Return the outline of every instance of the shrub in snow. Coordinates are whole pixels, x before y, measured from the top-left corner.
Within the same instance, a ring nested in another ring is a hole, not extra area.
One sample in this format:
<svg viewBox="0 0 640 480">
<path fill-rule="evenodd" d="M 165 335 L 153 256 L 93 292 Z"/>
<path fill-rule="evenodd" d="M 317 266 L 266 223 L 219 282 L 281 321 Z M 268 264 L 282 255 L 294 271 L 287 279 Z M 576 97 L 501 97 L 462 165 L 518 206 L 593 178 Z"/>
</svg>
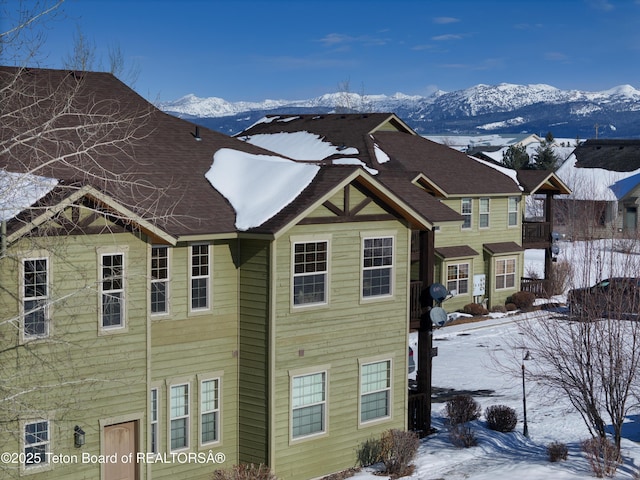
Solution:
<svg viewBox="0 0 640 480">
<path fill-rule="evenodd" d="M 514 311 L 518 309 L 518 307 L 513 303 L 509 302 L 505 304 L 505 309 L 508 311 Z"/>
<path fill-rule="evenodd" d="M 493 405 L 486 408 L 485 412 L 485 416 L 488 426 L 492 430 L 505 433 L 513 431 L 517 423 L 517 415 L 514 409 L 505 405 Z"/>
<path fill-rule="evenodd" d="M 381 461 L 382 449 L 382 440 L 379 438 L 371 438 L 360 444 L 356 452 L 358 464 L 363 467 L 372 465 Z"/>
<path fill-rule="evenodd" d="M 535 301 L 535 296 L 532 292 L 520 291 L 512 295 L 506 302 L 515 304 L 517 308 L 522 310 L 526 310 L 530 309 L 533 305 Z"/>
<path fill-rule="evenodd" d="M 445 407 L 445 414 L 448 419 L 451 426 L 462 424 L 466 422 L 475 420 L 479 418 L 481 414 L 481 408 L 479 403 L 473 399 L 471 395 L 457 395 L 446 402 Z"/>
<path fill-rule="evenodd" d="M 506 307 L 503 305 L 495 305 L 491 307 L 491 312 L 500 313 L 506 313 L 507 311 Z"/>
<path fill-rule="evenodd" d="M 599 437 L 596 437 L 586 440 L 582 444 L 582 450 L 586 455 L 594 475 L 599 478 L 614 476 L 620 461 L 620 456 L 615 444 L 606 438 Z"/>
<path fill-rule="evenodd" d="M 212 478 L 214 480 L 277 480 L 277 477 L 271 473 L 270 469 L 267 465 L 261 464 L 257 465 L 253 464 L 241 464 L 239 465 L 233 465 L 230 469 L 220 470 L 214 470 Z"/>
<path fill-rule="evenodd" d="M 562 460 L 566 460 L 568 456 L 568 448 L 565 443 L 557 442 L 553 442 L 547 446 L 547 450 L 549 457 L 550 462 L 557 462 Z"/>
<path fill-rule="evenodd" d="M 409 475 L 413 472 L 413 468 L 410 464 L 415 457 L 419 446 L 419 440 L 418 435 L 414 432 L 393 429 L 383 432 L 381 439 L 381 460 L 385 467 L 384 473 L 389 475 L 395 478 Z"/>
<path fill-rule="evenodd" d="M 474 433 L 468 425 L 460 424 L 452 425 L 449 431 L 449 436 L 450 440 L 456 447 L 461 448 L 468 448 L 477 445 L 477 438 Z"/>
<path fill-rule="evenodd" d="M 466 304 L 463 308 L 463 312 L 474 316 L 486 315 L 489 313 L 488 311 L 483 305 L 474 303 Z"/>
<path fill-rule="evenodd" d="M 571 263 L 566 260 L 562 260 L 555 263 L 550 273 L 550 278 L 548 284 L 548 295 L 560 295 L 568 290 L 570 280 L 573 276 L 573 269 Z"/>
</svg>

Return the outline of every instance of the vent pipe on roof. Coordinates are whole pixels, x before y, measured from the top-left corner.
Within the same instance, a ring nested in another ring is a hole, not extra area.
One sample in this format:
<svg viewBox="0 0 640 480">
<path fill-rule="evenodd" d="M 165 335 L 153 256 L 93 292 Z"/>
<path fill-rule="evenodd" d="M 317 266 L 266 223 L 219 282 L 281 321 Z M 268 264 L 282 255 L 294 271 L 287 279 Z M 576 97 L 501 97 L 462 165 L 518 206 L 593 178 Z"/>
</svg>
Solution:
<svg viewBox="0 0 640 480">
<path fill-rule="evenodd" d="M 196 124 L 195 129 L 195 133 L 191 135 L 193 135 L 196 141 L 201 141 L 202 139 L 200 135 L 199 125 L 198 127 Z"/>
</svg>

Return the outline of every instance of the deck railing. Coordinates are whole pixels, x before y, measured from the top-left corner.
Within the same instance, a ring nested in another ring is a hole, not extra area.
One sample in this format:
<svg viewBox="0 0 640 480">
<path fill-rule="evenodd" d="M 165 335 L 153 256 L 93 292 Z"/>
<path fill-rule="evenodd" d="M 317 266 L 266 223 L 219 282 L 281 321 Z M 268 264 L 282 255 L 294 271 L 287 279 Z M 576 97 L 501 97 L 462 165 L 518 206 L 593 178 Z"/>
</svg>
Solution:
<svg viewBox="0 0 640 480">
<path fill-rule="evenodd" d="M 551 242 L 551 222 L 523 222 L 523 244 Z"/>
</svg>

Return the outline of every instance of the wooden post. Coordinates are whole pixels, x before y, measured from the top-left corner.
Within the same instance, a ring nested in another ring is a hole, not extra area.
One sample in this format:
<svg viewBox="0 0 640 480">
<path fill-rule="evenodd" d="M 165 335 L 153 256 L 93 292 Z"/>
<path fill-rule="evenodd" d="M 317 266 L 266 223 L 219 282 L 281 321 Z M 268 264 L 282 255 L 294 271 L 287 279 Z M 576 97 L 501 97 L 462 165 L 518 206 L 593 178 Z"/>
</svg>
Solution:
<svg viewBox="0 0 640 480">
<path fill-rule="evenodd" d="M 432 340 L 433 334 L 430 316 L 430 310 L 433 305 L 433 301 L 429 294 L 428 287 L 433 283 L 435 254 L 434 249 L 434 234 L 432 230 L 420 232 L 421 255 L 420 262 L 420 276 L 424 287 L 421 299 L 423 313 L 420 320 L 420 327 L 418 333 L 418 351 L 417 374 L 418 392 L 424 394 L 424 401 L 421 406 L 422 410 L 420 417 L 423 421 L 420 427 L 424 434 L 428 434 L 432 428 L 430 420 L 431 412 L 432 366 L 433 345 Z"/>
</svg>

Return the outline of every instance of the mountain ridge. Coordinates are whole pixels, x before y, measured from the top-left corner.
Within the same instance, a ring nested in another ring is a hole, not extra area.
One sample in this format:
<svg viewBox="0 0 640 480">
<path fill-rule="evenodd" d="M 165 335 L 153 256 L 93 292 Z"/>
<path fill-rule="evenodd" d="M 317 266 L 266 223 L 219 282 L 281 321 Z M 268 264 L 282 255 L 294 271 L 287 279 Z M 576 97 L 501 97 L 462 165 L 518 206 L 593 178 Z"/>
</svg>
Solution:
<svg viewBox="0 0 640 480">
<path fill-rule="evenodd" d="M 329 93 L 306 100 L 278 100 L 268 99 L 261 102 L 230 102 L 218 97 L 203 98 L 188 94 L 174 101 L 159 103 L 158 107 L 170 114 L 189 119 L 204 126 L 229 134 L 235 134 L 267 114 L 317 114 L 335 112 L 394 112 L 420 134 L 436 134 L 533 133 L 544 134 L 551 130 L 555 136 L 591 138 L 597 127 L 600 135 L 612 138 L 640 138 L 640 91 L 625 83 L 602 91 L 592 92 L 576 90 L 562 90 L 547 84 L 522 85 L 503 83 L 497 85 L 479 84 L 466 89 L 449 92 L 437 91 L 428 96 L 408 95 L 398 92 L 392 95 L 362 95 L 350 92 Z"/>
</svg>

